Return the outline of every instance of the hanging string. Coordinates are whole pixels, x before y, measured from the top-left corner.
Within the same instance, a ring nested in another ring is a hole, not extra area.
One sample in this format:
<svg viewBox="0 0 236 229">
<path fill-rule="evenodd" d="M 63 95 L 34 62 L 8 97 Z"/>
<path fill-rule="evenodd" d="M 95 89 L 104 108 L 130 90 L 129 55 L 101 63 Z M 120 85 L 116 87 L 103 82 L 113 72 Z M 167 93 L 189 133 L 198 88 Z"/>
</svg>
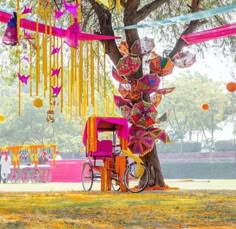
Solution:
<svg viewBox="0 0 236 229">
<path fill-rule="evenodd" d="M 60 71 L 61 79 L 61 83 L 60 85 L 62 86 L 60 94 L 60 111 L 63 112 L 64 101 L 63 97 L 64 99 L 64 88 L 63 90 L 64 86 L 64 67 L 63 52 L 63 38 L 61 38 L 60 47 L 61 47 L 60 52 L 61 56 L 60 54 L 61 66 L 61 73 Z"/>
<path fill-rule="evenodd" d="M 104 93 L 104 99 L 106 96 L 106 46 L 104 42 L 104 48 L 103 46 L 104 50 L 104 54 L 103 58 L 104 66 L 104 71 L 103 75 L 104 79 L 103 85 Z"/>
<path fill-rule="evenodd" d="M 20 117 L 21 113 L 21 82 L 22 81 L 18 80 L 18 114 Z M 21 58 L 19 58 L 18 65 L 18 72 L 21 73 Z"/>
<path fill-rule="evenodd" d="M 29 78 L 30 82 L 30 98 L 32 95 L 32 90 L 33 86 L 32 83 L 33 85 L 32 72 L 32 46 L 30 43 L 30 48 L 29 63 L 29 68 L 30 80 Z"/>
<path fill-rule="evenodd" d="M 79 58 L 79 81 L 78 79 L 79 85 L 79 107 L 78 105 L 79 109 L 79 114 L 81 115 L 82 98 L 83 96 L 83 41 L 80 41 L 80 46 L 79 51 L 80 49 Z"/>
<path fill-rule="evenodd" d="M 100 44 L 98 40 L 96 43 L 97 47 L 96 45 L 97 60 L 97 91 L 100 92 L 100 54 L 99 52 L 100 50 L 99 51 L 100 47 L 99 46 Z"/>
<path fill-rule="evenodd" d="M 91 104 L 93 108 L 93 109 L 95 113 L 95 109 L 94 105 L 95 107 L 94 98 L 94 89 L 95 91 L 94 86 L 94 55 L 92 42 L 90 42 L 90 88 Z"/>
</svg>

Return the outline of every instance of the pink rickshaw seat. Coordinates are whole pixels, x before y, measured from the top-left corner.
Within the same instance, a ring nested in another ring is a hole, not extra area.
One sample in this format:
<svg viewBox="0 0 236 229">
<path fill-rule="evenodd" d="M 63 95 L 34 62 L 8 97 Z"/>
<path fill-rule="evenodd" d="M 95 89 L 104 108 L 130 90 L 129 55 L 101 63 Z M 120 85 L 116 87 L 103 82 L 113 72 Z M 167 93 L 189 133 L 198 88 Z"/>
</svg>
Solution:
<svg viewBox="0 0 236 229">
<path fill-rule="evenodd" d="M 106 157 L 112 157 L 113 147 L 113 145 L 112 140 L 102 140 L 97 142 L 97 150 L 96 152 L 92 152 L 91 151 L 90 156 L 97 158 L 96 159 L 102 158 L 100 159 L 104 159 Z"/>
</svg>

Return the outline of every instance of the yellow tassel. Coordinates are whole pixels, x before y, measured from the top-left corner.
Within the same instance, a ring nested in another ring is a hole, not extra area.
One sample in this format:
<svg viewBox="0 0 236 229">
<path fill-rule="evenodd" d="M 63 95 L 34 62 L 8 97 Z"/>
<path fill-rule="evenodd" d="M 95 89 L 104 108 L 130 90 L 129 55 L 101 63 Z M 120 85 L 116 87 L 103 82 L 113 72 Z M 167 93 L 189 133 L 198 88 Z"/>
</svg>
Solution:
<svg viewBox="0 0 236 229">
<path fill-rule="evenodd" d="M 104 99 L 106 96 L 106 47 L 104 43 L 104 61 L 103 59 L 104 63 L 104 77 L 103 75 L 104 79 L 103 87 L 104 91 Z"/>
<path fill-rule="evenodd" d="M 81 115 L 82 95 L 83 97 L 83 41 L 80 41 L 80 47 L 79 52 L 80 50 L 79 59 L 79 111 Z"/>
<path fill-rule="evenodd" d="M 62 86 L 60 94 L 61 95 L 60 100 L 60 106 L 61 112 L 63 112 L 64 100 L 63 101 L 64 88 L 63 90 L 64 84 L 64 69 L 63 54 L 63 38 L 61 38 L 61 44 L 60 48 L 61 47 L 60 51 L 61 55 L 61 86 Z"/>
<path fill-rule="evenodd" d="M 95 111 L 94 107 L 94 103 L 95 105 L 94 100 L 94 55 L 92 42 L 90 42 L 90 75 L 91 73 L 90 78 L 90 84 L 91 92 L 90 90 L 91 96 L 91 103 L 93 107 L 93 108 Z"/>
<path fill-rule="evenodd" d="M 19 87 L 18 92 L 18 114 L 20 117 L 21 113 L 21 82 L 22 81 L 18 80 L 18 89 Z M 21 59 L 19 58 L 18 69 L 19 74 L 21 71 Z"/>
<path fill-rule="evenodd" d="M 30 81 L 30 96 L 32 96 L 32 89 L 33 85 L 32 84 L 33 80 L 32 79 L 32 47 L 30 44 L 30 48 L 29 61 L 29 67 Z"/>
<path fill-rule="evenodd" d="M 99 47 L 100 49 L 99 45 L 99 41 L 97 41 L 97 46 L 96 50 L 97 54 L 97 90 L 99 93 L 100 89 L 100 58 Z"/>
<path fill-rule="evenodd" d="M 120 0 L 116 0 L 116 7 L 118 14 L 120 14 L 121 8 Z"/>
<path fill-rule="evenodd" d="M 20 40 L 20 15 L 21 17 L 20 8 L 20 0 L 17 0 L 17 39 L 19 44 Z"/>
</svg>

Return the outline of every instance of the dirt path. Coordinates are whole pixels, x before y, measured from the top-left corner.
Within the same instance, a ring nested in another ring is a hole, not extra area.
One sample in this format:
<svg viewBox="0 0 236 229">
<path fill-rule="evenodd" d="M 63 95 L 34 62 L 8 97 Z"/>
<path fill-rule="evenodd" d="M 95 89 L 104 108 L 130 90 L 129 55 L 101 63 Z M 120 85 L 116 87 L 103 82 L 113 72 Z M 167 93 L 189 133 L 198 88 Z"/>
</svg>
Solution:
<svg viewBox="0 0 236 229">
<path fill-rule="evenodd" d="M 17 184 L 7 183 L 5 184 L 1 183 L 0 186 L 0 192 L 43 192 L 78 191 L 83 191 L 82 183 L 60 183 L 54 182 L 52 183 L 41 183 L 35 184 L 31 183 L 23 184 L 21 183 Z M 232 190 L 236 192 L 236 179 L 220 180 L 206 180 L 202 179 L 200 180 L 196 179 L 190 180 L 192 179 L 185 180 L 167 179 L 165 183 L 171 187 L 177 187 L 181 190 Z M 95 183 L 92 190 L 95 191 L 99 191 L 100 189 L 100 183 Z"/>
</svg>

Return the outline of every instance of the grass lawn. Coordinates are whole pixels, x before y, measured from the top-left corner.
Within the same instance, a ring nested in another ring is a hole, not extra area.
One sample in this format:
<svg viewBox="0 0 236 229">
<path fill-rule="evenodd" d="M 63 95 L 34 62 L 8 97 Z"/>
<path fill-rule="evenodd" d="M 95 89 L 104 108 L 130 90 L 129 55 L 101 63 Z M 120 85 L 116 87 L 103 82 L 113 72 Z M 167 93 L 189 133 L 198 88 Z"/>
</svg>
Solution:
<svg viewBox="0 0 236 229">
<path fill-rule="evenodd" d="M 47 228 L 107 228 L 168 228 L 209 228 L 213 229 L 220 228 L 236 228 L 236 191 L 179 191 L 159 191 L 145 192 L 137 194 L 128 193 L 74 192 L 62 192 L 30 193 L 1 193 L 0 210 L 0 228 L 15 228 L 19 229 L 32 228 L 38 228 L 42 229 Z"/>
</svg>

